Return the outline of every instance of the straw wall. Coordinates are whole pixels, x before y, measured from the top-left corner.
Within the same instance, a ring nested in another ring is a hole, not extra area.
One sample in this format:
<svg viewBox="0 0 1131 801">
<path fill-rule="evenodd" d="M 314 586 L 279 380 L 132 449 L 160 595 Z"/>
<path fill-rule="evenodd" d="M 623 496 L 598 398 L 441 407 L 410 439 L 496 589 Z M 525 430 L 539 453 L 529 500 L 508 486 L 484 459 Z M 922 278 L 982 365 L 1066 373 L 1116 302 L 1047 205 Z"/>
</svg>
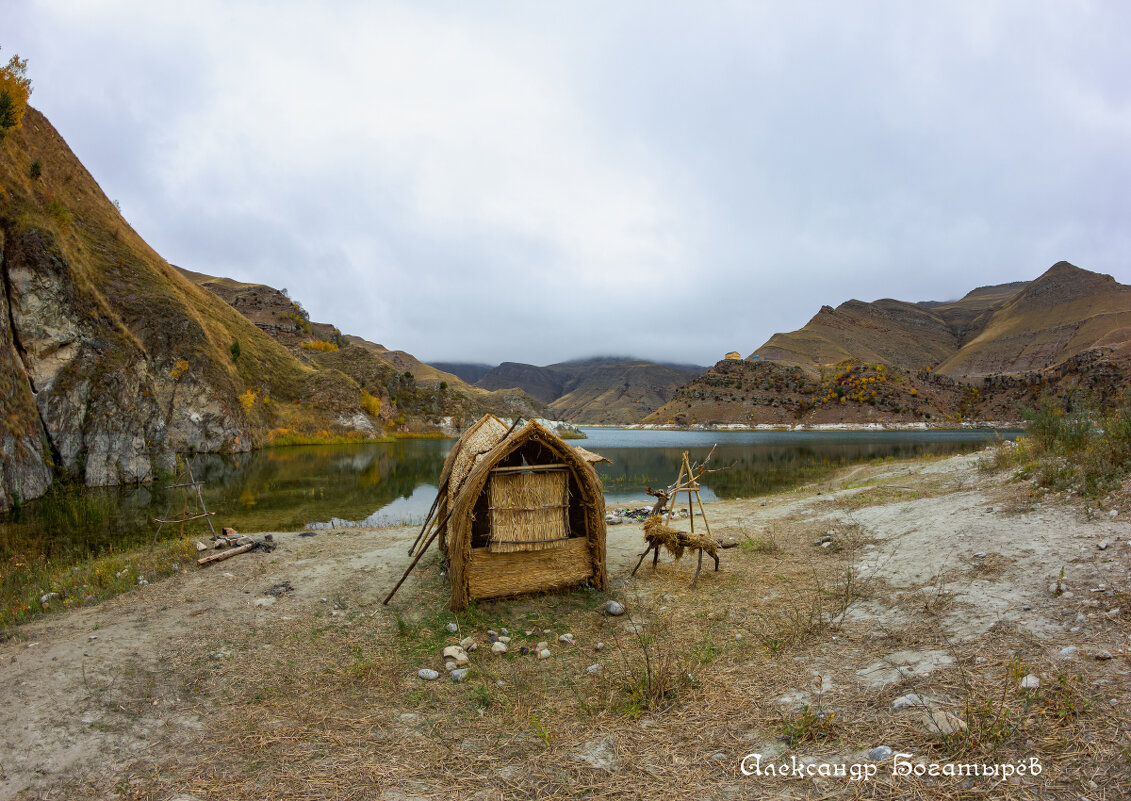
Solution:
<svg viewBox="0 0 1131 801">
<path fill-rule="evenodd" d="M 469 597 L 481 599 L 560 589 L 582 584 L 590 580 L 593 574 L 593 566 L 586 538 L 576 537 L 567 540 L 556 547 L 532 552 L 492 553 L 482 548 L 472 549 L 467 572 Z"/>
<path fill-rule="evenodd" d="M 488 483 L 491 528 L 489 550 L 493 553 L 542 550 L 561 543 L 569 537 L 568 516 L 568 477 L 565 468 L 540 472 L 493 472 Z"/>
</svg>

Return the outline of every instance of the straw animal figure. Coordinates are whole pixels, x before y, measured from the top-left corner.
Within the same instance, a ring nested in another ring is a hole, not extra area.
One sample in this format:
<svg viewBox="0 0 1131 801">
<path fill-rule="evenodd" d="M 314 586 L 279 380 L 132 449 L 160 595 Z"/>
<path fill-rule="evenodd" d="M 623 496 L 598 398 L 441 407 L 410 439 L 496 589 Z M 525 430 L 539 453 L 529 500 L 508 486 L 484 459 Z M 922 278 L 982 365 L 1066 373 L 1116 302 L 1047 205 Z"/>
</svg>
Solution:
<svg viewBox="0 0 1131 801">
<path fill-rule="evenodd" d="M 666 526 L 663 519 L 664 509 L 676 492 L 698 486 L 698 479 L 707 472 L 706 466 L 710 459 L 710 454 L 702 465 L 690 466 L 687 480 L 683 481 L 683 470 L 676 483 L 665 489 L 655 490 L 647 487 L 647 493 L 657 499 L 648 518 L 644 521 L 644 537 L 647 545 L 631 575 L 635 574 L 649 553 L 653 554 L 652 565 L 654 570 L 658 563 L 661 548 L 665 549 L 678 561 L 686 550 L 699 550 L 698 565 L 691 587 L 696 588 L 698 576 L 702 568 L 703 552 L 707 553 L 714 561 L 715 571 L 718 572 L 720 564 L 718 550 L 734 545 L 722 545 L 709 533 L 686 532 Z"/>
</svg>

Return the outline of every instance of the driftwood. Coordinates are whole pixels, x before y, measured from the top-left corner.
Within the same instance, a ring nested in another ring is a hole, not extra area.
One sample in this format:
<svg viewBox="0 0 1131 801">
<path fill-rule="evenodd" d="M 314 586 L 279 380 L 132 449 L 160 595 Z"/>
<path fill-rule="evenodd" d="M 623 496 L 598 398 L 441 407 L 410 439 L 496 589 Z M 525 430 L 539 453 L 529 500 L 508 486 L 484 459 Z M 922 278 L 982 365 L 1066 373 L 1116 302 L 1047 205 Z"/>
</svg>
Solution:
<svg viewBox="0 0 1131 801">
<path fill-rule="evenodd" d="M 247 544 L 226 550 L 197 560 L 197 564 L 202 567 L 215 562 L 223 561 L 239 554 L 250 551 L 256 547 L 256 543 L 252 542 Z"/>
</svg>

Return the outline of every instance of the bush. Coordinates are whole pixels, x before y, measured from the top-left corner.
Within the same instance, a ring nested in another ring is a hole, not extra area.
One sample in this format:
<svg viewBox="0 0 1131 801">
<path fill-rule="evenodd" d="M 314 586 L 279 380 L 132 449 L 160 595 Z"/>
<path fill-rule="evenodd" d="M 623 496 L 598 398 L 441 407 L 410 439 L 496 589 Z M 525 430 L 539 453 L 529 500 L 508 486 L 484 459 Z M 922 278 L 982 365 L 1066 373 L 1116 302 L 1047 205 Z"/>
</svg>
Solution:
<svg viewBox="0 0 1131 801">
<path fill-rule="evenodd" d="M 241 354 L 241 347 L 239 341 L 235 340 L 230 345 L 229 349 L 233 362 L 237 362 Z"/>
<path fill-rule="evenodd" d="M 1081 404 L 1046 401 L 1038 409 L 1026 411 L 1026 436 L 1018 441 L 1017 462 L 1027 465 L 1026 472 L 1032 474 L 1039 485 L 1058 490 L 1075 490 L 1086 496 L 1097 497 L 1116 489 L 1131 472 L 1131 401 L 1124 399 L 1118 403 L 1104 408 L 1091 401 Z"/>
<path fill-rule="evenodd" d="M 338 345 L 322 340 L 313 340 L 315 341 L 302 343 L 301 348 L 308 350 L 315 350 L 323 352 L 333 352 L 339 350 Z"/>
<path fill-rule="evenodd" d="M 28 172 L 30 179 L 37 180 L 42 176 L 42 168 L 40 160 L 36 159 L 30 164 Z"/>
<path fill-rule="evenodd" d="M 381 402 L 379 398 L 373 396 L 367 391 L 363 389 L 361 396 L 361 407 L 364 412 L 374 417 L 379 417 L 381 409 Z"/>
</svg>

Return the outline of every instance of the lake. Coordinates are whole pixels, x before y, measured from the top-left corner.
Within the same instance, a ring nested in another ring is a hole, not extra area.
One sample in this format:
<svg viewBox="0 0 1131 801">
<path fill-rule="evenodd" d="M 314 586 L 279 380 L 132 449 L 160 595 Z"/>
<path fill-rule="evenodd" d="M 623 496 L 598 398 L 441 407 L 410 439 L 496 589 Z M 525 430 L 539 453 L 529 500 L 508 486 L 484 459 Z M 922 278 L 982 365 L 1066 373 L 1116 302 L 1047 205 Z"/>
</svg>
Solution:
<svg viewBox="0 0 1131 801">
<path fill-rule="evenodd" d="M 240 531 L 296 530 L 329 526 L 421 524 L 435 496 L 437 479 L 452 440 L 405 440 L 384 444 L 287 447 L 236 455 L 197 454 L 190 461 L 217 529 L 224 525 Z M 645 486 L 666 486 L 675 480 L 684 450 L 699 461 L 717 444 L 712 466 L 728 468 L 705 477 L 703 501 L 761 494 L 816 479 L 843 465 L 875 459 L 966 452 L 980 448 L 998 436 L 1014 438 L 1020 431 L 913 431 L 761 432 L 649 431 L 582 427 L 589 439 L 576 442 L 613 460 L 613 464 L 598 464 L 609 506 L 648 504 Z M 72 559 L 147 545 L 154 533 L 153 518 L 180 514 L 185 505 L 182 490 L 166 490 L 163 482 L 150 486 L 113 489 L 56 488 L 48 498 L 30 502 L 0 517 L 0 564 L 17 556 L 44 556 L 51 560 Z M 201 536 L 209 534 L 206 522 L 196 521 L 187 530 Z M 163 536 L 180 533 L 166 526 Z M 194 511 L 195 497 L 187 507 Z"/>
</svg>

